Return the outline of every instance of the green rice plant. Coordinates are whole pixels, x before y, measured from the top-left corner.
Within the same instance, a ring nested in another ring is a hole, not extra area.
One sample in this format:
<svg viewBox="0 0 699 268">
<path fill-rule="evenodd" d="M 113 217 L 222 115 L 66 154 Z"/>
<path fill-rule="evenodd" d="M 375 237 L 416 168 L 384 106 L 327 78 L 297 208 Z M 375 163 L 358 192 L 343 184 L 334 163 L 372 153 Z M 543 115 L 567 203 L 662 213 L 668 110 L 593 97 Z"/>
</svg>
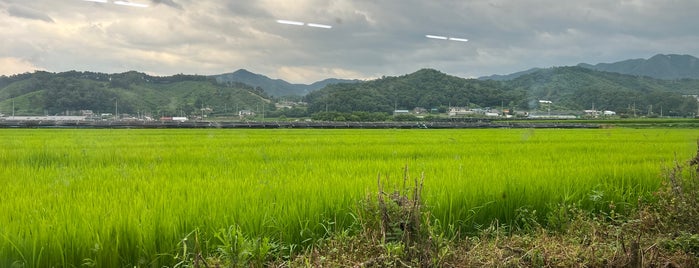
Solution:
<svg viewBox="0 0 699 268">
<path fill-rule="evenodd" d="M 524 219 L 544 224 L 559 203 L 586 210 L 607 211 L 613 201 L 619 214 L 660 186 L 659 166 L 679 155 L 693 153 L 696 129 L 504 130 L 277 130 L 205 129 L 194 130 L 64 129 L 2 129 L 0 136 L 0 266 L 48 267 L 93 265 L 100 267 L 138 266 L 143 267 L 173 266 L 183 260 L 173 257 L 182 251 L 182 240 L 196 230 L 203 258 L 217 255 L 216 233 L 233 225 L 252 245 L 254 263 L 260 262 L 270 255 L 286 256 L 327 237 L 329 232 L 341 232 L 357 224 L 353 208 L 369 193 L 377 192 L 376 173 L 400 179 L 407 164 L 414 173 L 425 175 L 422 197 L 424 207 L 449 235 L 473 233 L 495 221 L 512 226 Z"/>
</svg>

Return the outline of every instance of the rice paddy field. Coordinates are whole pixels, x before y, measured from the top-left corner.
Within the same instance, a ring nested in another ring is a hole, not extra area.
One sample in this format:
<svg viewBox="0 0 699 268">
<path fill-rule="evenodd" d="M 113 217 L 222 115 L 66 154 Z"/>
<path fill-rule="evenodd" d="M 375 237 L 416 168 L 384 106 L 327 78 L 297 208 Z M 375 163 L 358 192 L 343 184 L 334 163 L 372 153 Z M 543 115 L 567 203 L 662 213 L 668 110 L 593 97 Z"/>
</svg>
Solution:
<svg viewBox="0 0 699 268">
<path fill-rule="evenodd" d="M 376 196 L 378 174 L 397 185 L 402 183 L 403 170 L 406 165 L 412 178 L 424 175 L 423 199 L 432 218 L 451 230 L 469 234 L 495 220 L 513 224 L 520 209 L 532 210 L 543 221 L 554 212 L 557 204 L 575 204 L 588 210 L 606 210 L 613 201 L 618 211 L 633 205 L 659 187 L 663 165 L 694 155 L 699 132 L 694 129 L 633 129 L 543 130 L 535 129 L 435 130 L 287 130 L 194 129 L 180 130 L 1 129 L 0 137 L 0 267 L 118 267 L 131 266 L 148 267 L 177 266 L 190 246 L 213 252 L 237 237 L 258 238 L 276 247 L 281 257 L 339 230 L 349 230 L 356 222 L 358 204 L 369 196 Z"/>
</svg>

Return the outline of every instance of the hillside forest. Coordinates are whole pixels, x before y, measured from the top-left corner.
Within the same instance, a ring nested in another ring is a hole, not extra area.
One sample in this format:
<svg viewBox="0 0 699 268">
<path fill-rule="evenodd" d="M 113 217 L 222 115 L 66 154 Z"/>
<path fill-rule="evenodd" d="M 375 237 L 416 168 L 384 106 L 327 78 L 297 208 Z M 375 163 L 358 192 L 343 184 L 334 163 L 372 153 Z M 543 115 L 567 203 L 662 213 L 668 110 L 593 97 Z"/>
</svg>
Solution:
<svg viewBox="0 0 699 268">
<path fill-rule="evenodd" d="M 156 116 L 191 116 L 205 113 L 209 116 L 236 116 L 240 110 L 248 110 L 271 117 L 306 117 L 329 112 L 363 115 L 364 120 L 383 120 L 395 110 L 412 110 L 419 108 L 433 112 L 444 112 L 450 107 L 495 108 L 513 113 L 517 111 L 540 112 L 545 109 L 564 114 L 577 114 L 586 109 L 610 110 L 622 115 L 649 116 L 660 114 L 667 116 L 688 117 L 696 115 L 699 80 L 691 79 L 664 80 L 641 76 L 598 71 L 580 67 L 555 67 L 536 71 L 505 81 L 466 79 L 449 75 L 433 69 L 422 69 L 410 74 L 359 82 L 331 84 L 302 96 L 271 96 L 264 88 L 233 81 L 222 81 L 210 76 L 193 75 L 153 76 L 134 71 L 117 74 L 73 71 L 58 73 L 40 71 L 10 76 L 0 76 L 0 114 L 35 115 L 62 115 L 90 109 L 96 113 L 145 114 Z M 551 102 L 543 108 L 540 100 Z M 291 101 L 294 105 L 275 105 Z"/>
</svg>

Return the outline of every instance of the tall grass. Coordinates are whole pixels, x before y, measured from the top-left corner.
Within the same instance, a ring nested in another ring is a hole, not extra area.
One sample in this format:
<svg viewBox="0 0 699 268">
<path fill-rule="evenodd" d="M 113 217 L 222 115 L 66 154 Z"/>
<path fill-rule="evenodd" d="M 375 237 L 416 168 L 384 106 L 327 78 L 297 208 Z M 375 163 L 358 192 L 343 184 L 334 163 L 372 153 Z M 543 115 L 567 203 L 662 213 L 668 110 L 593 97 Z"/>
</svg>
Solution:
<svg viewBox="0 0 699 268">
<path fill-rule="evenodd" d="M 298 245 L 313 243 L 333 230 L 347 229 L 353 222 L 353 208 L 366 194 L 376 191 L 376 174 L 400 179 L 406 163 L 413 172 L 425 173 L 423 200 L 433 216 L 446 226 L 451 225 L 463 232 L 473 231 L 495 219 L 504 223 L 513 223 L 518 209 L 536 210 L 540 217 L 553 212 L 555 204 L 568 203 L 592 210 L 605 210 L 609 202 L 633 205 L 638 197 L 658 188 L 661 164 L 673 160 L 674 154 L 689 155 L 694 151 L 695 130 L 642 130 L 620 129 L 590 130 L 9 130 L 0 130 L 0 230 L 0 266 L 46 267 L 51 266 L 173 266 L 183 259 L 183 247 L 196 238 L 201 251 L 214 252 L 229 241 L 219 240 L 237 229 L 248 238 L 267 238 L 278 243 L 276 254 L 286 256 Z"/>
</svg>

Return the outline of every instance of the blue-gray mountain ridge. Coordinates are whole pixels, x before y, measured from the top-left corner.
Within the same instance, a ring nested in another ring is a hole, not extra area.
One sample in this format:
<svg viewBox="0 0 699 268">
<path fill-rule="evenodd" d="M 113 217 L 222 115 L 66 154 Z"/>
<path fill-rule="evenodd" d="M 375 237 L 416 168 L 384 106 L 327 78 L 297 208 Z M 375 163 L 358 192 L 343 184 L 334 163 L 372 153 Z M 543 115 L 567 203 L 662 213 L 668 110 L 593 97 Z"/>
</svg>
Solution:
<svg viewBox="0 0 699 268">
<path fill-rule="evenodd" d="M 658 54 L 647 59 L 632 59 L 611 63 L 600 63 L 593 65 L 585 63 L 581 63 L 576 66 L 594 70 L 638 76 L 645 76 L 657 79 L 669 80 L 682 79 L 699 79 L 699 59 L 690 55 L 668 54 Z M 513 80 L 521 76 L 541 70 L 540 68 L 533 68 L 528 70 L 505 75 L 494 75 L 481 77 L 478 79 L 485 80 L 506 81 Z"/>
<path fill-rule="evenodd" d="M 293 84 L 280 79 L 273 79 L 264 75 L 253 73 L 243 68 L 232 73 L 227 73 L 213 76 L 219 83 L 236 82 L 243 83 L 255 87 L 262 88 L 267 94 L 278 97 L 285 96 L 303 96 L 313 91 L 323 88 L 329 84 L 348 83 L 353 83 L 360 82 L 360 80 L 351 80 L 330 78 L 310 84 Z"/>
</svg>

